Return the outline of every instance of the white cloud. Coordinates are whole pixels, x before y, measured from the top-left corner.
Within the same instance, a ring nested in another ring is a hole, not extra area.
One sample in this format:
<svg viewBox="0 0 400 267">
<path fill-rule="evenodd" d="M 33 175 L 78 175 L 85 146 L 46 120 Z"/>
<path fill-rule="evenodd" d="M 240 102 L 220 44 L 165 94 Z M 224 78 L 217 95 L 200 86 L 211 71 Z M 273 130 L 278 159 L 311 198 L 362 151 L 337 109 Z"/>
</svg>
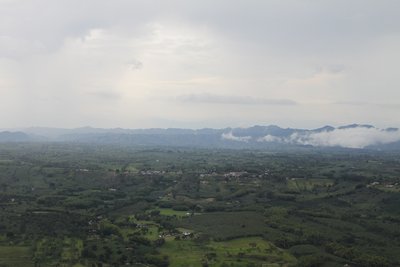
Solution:
<svg viewBox="0 0 400 267">
<path fill-rule="evenodd" d="M 317 147 L 335 147 L 358 148 L 363 148 L 374 145 L 385 144 L 400 141 L 400 130 L 387 130 L 371 127 L 373 128 L 363 127 L 354 127 L 352 128 L 337 128 L 331 131 L 313 132 L 296 132 L 287 137 L 281 137 L 268 135 L 258 139 L 257 142 L 273 142 L 303 145 L 309 145 Z"/>
<path fill-rule="evenodd" d="M 336 146 L 352 148 L 364 148 L 372 145 L 385 144 L 400 141 L 400 131 L 387 131 L 380 129 L 374 128 L 370 128 L 359 127 L 355 128 L 341 129 L 336 129 L 332 131 L 326 131 L 318 133 L 313 133 L 303 136 L 292 136 L 291 138 L 294 142 L 305 145 L 320 146 L 324 146 L 329 147 Z"/>
<path fill-rule="evenodd" d="M 221 136 L 222 139 L 225 140 L 235 141 L 242 142 L 248 142 L 253 138 L 250 136 L 236 136 L 231 132 L 227 133 L 223 133 Z"/>
<path fill-rule="evenodd" d="M 278 143 L 284 142 L 284 138 L 271 135 L 267 135 L 263 137 L 257 139 L 257 142 L 280 142 Z"/>
</svg>

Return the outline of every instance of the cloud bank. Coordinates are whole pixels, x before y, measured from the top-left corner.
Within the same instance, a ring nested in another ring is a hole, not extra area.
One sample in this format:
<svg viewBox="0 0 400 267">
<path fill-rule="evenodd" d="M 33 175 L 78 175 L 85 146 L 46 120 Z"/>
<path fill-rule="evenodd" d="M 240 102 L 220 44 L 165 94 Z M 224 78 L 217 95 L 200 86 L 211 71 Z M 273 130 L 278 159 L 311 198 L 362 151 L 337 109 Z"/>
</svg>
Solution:
<svg viewBox="0 0 400 267">
<path fill-rule="evenodd" d="M 354 127 L 341 127 L 330 130 L 319 131 L 319 130 L 312 131 L 296 130 L 288 136 L 277 136 L 269 134 L 262 137 L 250 136 L 236 136 L 232 134 L 232 132 L 222 134 L 222 139 L 245 142 L 253 141 L 263 143 L 276 143 L 298 145 L 310 145 L 316 147 L 333 147 L 356 148 L 365 148 L 370 146 L 386 144 L 400 141 L 400 131 L 394 128 L 386 129 L 381 129 L 370 126 L 369 127 L 363 126 L 356 126 Z"/>
<path fill-rule="evenodd" d="M 388 131 L 381 129 L 376 128 L 372 128 L 356 127 L 358 128 L 340 129 L 336 129 L 332 131 L 325 131 L 317 133 L 313 133 L 303 136 L 294 134 L 290 137 L 290 141 L 298 144 L 307 145 L 327 147 L 333 147 L 335 146 L 353 148 L 364 148 L 373 145 L 386 144 L 394 142 L 400 141 L 400 131 Z"/>
</svg>

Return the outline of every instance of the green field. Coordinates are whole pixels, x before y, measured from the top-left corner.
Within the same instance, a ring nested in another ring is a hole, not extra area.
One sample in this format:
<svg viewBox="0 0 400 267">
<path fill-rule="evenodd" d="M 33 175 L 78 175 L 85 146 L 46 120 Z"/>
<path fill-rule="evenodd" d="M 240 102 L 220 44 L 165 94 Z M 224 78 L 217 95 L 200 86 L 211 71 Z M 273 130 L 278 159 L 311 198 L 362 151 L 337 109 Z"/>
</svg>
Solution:
<svg viewBox="0 0 400 267">
<path fill-rule="evenodd" d="M 332 180 L 328 179 L 316 179 L 296 178 L 292 178 L 287 182 L 289 190 L 299 191 L 297 192 L 306 191 L 310 191 L 316 188 L 317 187 L 328 187 L 333 185 L 334 183 Z"/>
<path fill-rule="evenodd" d="M 179 211 L 167 208 L 159 208 L 160 214 L 166 216 L 174 216 L 181 217 L 190 216 L 190 212 L 188 211 Z"/>
<path fill-rule="evenodd" d="M 272 244 L 258 237 L 244 238 L 221 242 L 212 242 L 206 245 L 199 244 L 192 241 L 169 241 L 162 247 L 161 252 L 169 257 L 170 265 L 174 267 L 183 266 L 202 266 L 206 263 L 210 266 L 221 266 L 221 264 L 227 264 L 227 266 L 248 266 L 249 262 L 257 266 L 295 266 L 296 262 L 295 258 L 287 252 L 278 248 Z"/>
<path fill-rule="evenodd" d="M 9 267 L 27 267 L 34 266 L 32 259 L 32 252 L 30 247 L 16 246 L 0 246 L 0 266 Z"/>
<path fill-rule="evenodd" d="M 7 266 L 88 266 L 92 267 L 135 266 L 161 267 L 172 266 L 302 266 L 343 267 L 346 263 L 350 266 L 381 267 L 400 266 L 400 231 L 399 152 L 331 151 L 299 150 L 286 152 L 234 150 L 217 150 L 96 146 L 85 144 L 38 144 L 0 144 L 0 267 Z"/>
</svg>

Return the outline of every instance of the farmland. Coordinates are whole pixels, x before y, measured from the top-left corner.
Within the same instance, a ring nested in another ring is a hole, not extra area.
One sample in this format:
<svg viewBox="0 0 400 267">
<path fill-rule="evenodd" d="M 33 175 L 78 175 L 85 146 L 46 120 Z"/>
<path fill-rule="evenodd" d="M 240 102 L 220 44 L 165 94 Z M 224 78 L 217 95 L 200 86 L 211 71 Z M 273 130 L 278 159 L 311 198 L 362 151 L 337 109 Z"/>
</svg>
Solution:
<svg viewBox="0 0 400 267">
<path fill-rule="evenodd" d="M 0 266 L 246 266 L 389 266 L 400 266 L 400 231 L 398 225 L 400 221 L 400 155 L 393 152 L 346 150 L 323 151 L 304 148 L 292 151 L 186 149 L 159 147 L 123 147 L 102 145 L 46 143 L 0 144 Z"/>
</svg>

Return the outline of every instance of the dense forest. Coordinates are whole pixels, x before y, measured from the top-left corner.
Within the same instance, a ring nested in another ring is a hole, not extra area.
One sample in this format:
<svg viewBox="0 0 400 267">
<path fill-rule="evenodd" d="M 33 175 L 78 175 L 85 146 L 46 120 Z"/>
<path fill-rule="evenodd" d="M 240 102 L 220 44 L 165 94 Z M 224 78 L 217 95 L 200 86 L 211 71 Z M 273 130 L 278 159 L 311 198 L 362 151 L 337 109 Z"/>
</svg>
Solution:
<svg viewBox="0 0 400 267">
<path fill-rule="evenodd" d="M 0 144 L 0 266 L 89 266 L 93 267 L 108 266 L 369 266 L 400 266 L 400 153 L 350 149 L 337 149 L 294 148 L 283 151 L 260 150 L 197 149 L 169 147 L 127 147 L 70 143 L 6 143 Z"/>
</svg>

